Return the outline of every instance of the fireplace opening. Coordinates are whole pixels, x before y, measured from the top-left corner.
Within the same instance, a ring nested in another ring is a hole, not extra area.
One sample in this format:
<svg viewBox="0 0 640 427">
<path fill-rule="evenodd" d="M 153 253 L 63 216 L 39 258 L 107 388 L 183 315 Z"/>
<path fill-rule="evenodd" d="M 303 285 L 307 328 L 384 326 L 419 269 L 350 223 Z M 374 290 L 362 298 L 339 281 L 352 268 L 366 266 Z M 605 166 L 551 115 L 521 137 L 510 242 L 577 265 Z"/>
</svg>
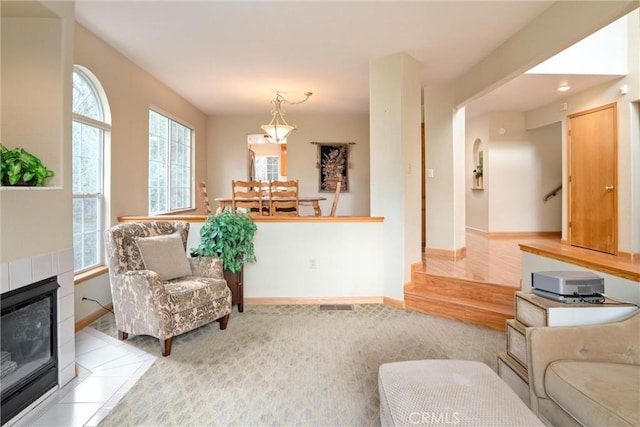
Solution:
<svg viewBox="0 0 640 427">
<path fill-rule="evenodd" d="M 3 294 L 0 300 L 1 309 L 0 328 L 0 368 L 1 422 L 3 425 L 47 392 L 58 385 L 57 330 L 57 277 L 52 277 Z"/>
</svg>

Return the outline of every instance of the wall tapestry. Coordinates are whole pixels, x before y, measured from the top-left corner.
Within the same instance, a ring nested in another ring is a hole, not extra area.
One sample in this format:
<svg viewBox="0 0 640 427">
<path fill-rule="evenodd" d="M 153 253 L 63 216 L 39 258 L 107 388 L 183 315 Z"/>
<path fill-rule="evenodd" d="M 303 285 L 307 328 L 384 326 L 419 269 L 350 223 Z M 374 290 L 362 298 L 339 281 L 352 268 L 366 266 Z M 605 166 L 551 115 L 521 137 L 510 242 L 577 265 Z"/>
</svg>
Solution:
<svg viewBox="0 0 640 427">
<path fill-rule="evenodd" d="M 334 192 L 338 182 L 341 182 L 341 192 L 345 192 L 349 191 L 349 182 L 348 171 L 350 166 L 349 151 L 349 146 L 354 143 L 316 143 L 318 146 L 318 160 L 317 167 L 319 167 L 319 192 Z"/>
</svg>

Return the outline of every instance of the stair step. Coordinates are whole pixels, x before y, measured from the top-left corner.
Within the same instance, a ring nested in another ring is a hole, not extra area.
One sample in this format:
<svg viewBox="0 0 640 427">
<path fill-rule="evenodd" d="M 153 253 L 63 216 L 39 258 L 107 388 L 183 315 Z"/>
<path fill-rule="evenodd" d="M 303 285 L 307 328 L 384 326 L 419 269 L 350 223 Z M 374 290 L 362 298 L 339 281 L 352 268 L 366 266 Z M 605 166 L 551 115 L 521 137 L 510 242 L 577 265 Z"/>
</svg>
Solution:
<svg viewBox="0 0 640 427">
<path fill-rule="evenodd" d="M 468 307 L 480 310 L 488 311 L 503 314 L 512 318 L 514 317 L 514 308 L 512 304 L 508 306 L 501 303 L 494 303 L 492 302 L 479 300 L 467 297 L 461 297 L 442 295 L 429 293 L 422 290 L 409 288 L 405 290 L 405 295 L 412 295 L 418 297 L 429 299 L 431 301 L 435 301 Z"/>
<path fill-rule="evenodd" d="M 513 312 L 515 293 L 518 289 L 512 287 L 501 285 L 457 278 L 433 275 L 420 271 L 414 271 L 412 276 L 412 288 L 417 291 L 421 290 L 425 292 L 430 296 L 435 297 L 452 298 L 467 301 L 476 301 L 489 304 L 499 305 Z"/>
<path fill-rule="evenodd" d="M 513 307 L 510 311 L 501 306 L 487 303 L 470 300 L 463 300 L 447 297 L 426 295 L 422 290 L 406 289 L 405 294 L 405 308 L 407 309 L 452 319 L 501 331 L 505 331 L 506 324 L 506 320 L 513 317 Z"/>
</svg>

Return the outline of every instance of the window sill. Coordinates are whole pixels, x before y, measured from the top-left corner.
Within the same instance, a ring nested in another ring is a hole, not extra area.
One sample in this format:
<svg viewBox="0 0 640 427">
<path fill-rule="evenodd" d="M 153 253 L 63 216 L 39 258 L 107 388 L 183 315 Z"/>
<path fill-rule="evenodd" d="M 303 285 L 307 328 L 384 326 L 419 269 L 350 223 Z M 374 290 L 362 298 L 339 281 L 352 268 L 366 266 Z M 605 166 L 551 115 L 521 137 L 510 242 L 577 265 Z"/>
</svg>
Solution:
<svg viewBox="0 0 640 427">
<path fill-rule="evenodd" d="M 74 285 L 77 285 L 81 283 L 102 275 L 108 272 L 108 267 L 104 265 L 79 273 L 74 276 Z"/>
<path fill-rule="evenodd" d="M 55 186 L 0 186 L 0 191 L 42 191 L 63 190 L 63 187 Z"/>
<path fill-rule="evenodd" d="M 169 212 L 158 213 L 156 214 L 150 215 L 148 216 L 156 217 L 167 216 L 185 214 L 191 212 L 196 212 L 199 210 L 196 208 L 187 208 L 183 209 L 180 209 Z"/>
</svg>

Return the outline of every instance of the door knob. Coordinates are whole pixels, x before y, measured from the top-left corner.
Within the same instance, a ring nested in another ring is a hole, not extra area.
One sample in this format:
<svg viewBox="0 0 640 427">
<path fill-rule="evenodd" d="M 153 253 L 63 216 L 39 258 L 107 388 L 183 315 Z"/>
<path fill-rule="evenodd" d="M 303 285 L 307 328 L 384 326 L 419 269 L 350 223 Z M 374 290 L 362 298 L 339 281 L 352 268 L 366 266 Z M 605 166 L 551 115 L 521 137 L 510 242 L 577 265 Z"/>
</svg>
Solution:
<svg viewBox="0 0 640 427">
<path fill-rule="evenodd" d="M 607 185 L 606 187 L 605 185 L 605 190 L 608 191 L 612 191 L 614 188 L 614 186 L 612 185 Z"/>
</svg>

